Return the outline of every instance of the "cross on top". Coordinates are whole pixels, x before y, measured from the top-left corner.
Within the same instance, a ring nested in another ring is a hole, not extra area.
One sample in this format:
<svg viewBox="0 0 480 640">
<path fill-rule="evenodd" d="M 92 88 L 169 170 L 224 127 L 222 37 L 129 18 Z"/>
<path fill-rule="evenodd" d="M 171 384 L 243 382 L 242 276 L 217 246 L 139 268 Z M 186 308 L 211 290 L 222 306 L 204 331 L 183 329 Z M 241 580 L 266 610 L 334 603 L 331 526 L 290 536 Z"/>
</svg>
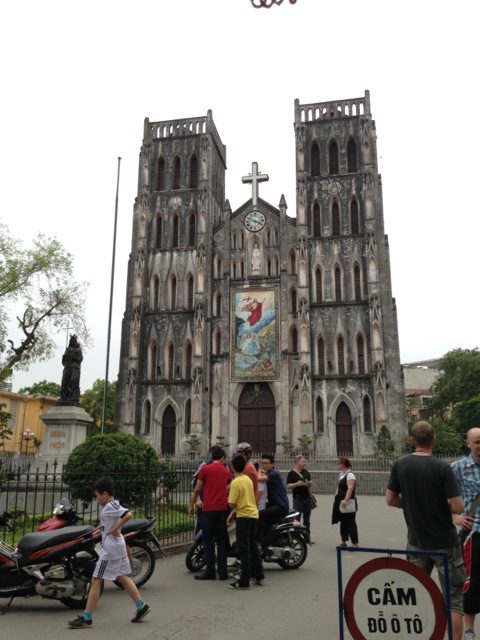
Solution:
<svg viewBox="0 0 480 640">
<path fill-rule="evenodd" d="M 258 162 L 252 162 L 252 173 L 247 176 L 242 177 L 242 183 L 252 183 L 252 203 L 254 206 L 257 205 L 258 195 L 258 182 L 269 181 L 269 175 L 265 174 L 258 173 Z"/>
</svg>

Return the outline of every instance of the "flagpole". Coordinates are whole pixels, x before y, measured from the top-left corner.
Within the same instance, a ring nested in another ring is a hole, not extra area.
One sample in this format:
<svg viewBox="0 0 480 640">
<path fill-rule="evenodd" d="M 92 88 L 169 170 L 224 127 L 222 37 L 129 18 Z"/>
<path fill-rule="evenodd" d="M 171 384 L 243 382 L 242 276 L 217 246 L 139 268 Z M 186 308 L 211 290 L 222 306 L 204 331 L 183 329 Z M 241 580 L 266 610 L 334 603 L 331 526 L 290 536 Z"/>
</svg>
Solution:
<svg viewBox="0 0 480 640">
<path fill-rule="evenodd" d="M 121 157 L 118 157 L 117 177 L 115 205 L 114 228 L 113 239 L 112 260 L 111 273 L 110 296 L 109 309 L 108 328 L 107 341 L 106 364 L 103 406 L 102 416 L 101 433 L 103 434 L 105 429 L 107 404 L 108 388 L 109 362 L 110 353 L 111 331 L 114 283 L 116 244 L 117 223 L 118 213 L 118 205 L 119 183 L 120 173 Z"/>
</svg>

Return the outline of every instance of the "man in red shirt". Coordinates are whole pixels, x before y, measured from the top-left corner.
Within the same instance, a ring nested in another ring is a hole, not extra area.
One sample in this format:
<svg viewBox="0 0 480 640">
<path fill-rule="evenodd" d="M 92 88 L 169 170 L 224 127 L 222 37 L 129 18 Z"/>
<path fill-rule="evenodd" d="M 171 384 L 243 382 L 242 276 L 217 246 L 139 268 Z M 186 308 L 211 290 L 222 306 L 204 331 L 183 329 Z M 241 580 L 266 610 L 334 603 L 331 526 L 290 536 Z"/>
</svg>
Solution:
<svg viewBox="0 0 480 640">
<path fill-rule="evenodd" d="M 254 496 L 256 501 L 257 507 L 259 502 L 258 479 L 258 472 L 254 464 L 250 460 L 252 452 L 252 448 L 250 444 L 245 442 L 242 442 L 237 445 L 235 452 L 236 454 L 240 454 L 244 456 L 246 460 L 246 465 L 243 473 L 248 477 L 249 477 L 253 484 Z"/>
<path fill-rule="evenodd" d="M 206 561 L 206 569 L 203 574 L 195 575 L 195 580 L 215 580 L 215 541 L 217 548 L 217 563 L 220 581 L 228 579 L 227 568 L 227 558 L 228 536 L 227 528 L 228 504 L 227 486 L 232 480 L 231 472 L 225 466 L 226 452 L 220 447 L 213 447 L 211 453 L 212 463 L 202 467 L 199 472 L 197 482 L 192 495 L 190 504 L 189 515 L 193 518 L 196 501 L 201 492 L 203 493 L 203 501 L 201 521 L 202 529 L 203 548 Z"/>
</svg>

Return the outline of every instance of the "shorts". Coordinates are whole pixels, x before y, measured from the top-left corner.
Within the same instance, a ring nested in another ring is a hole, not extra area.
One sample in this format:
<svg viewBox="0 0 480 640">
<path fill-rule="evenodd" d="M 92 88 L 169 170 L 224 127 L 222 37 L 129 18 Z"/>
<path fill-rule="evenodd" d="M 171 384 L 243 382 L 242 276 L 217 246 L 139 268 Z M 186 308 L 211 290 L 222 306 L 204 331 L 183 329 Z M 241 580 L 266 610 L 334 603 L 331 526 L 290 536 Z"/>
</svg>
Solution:
<svg viewBox="0 0 480 640">
<path fill-rule="evenodd" d="M 464 612 L 473 616 L 480 613 L 480 532 L 474 532 L 466 541 L 463 549 L 465 566 L 467 577 L 463 590 L 464 600 Z"/>
<path fill-rule="evenodd" d="M 447 554 L 448 562 L 448 568 L 450 587 L 450 607 L 453 612 L 463 613 L 463 595 L 462 590 L 466 575 L 461 545 L 459 541 L 455 546 L 447 548 L 435 549 L 436 552 L 442 552 Z M 436 566 L 443 594 L 445 599 L 445 590 L 444 561 L 442 556 L 408 556 L 408 560 L 425 571 L 430 575 L 434 566 Z M 408 543 L 407 550 L 418 551 L 424 550 Z"/>
<path fill-rule="evenodd" d="M 129 575 L 131 572 L 131 566 L 127 557 L 112 560 L 101 557 L 97 561 L 92 577 L 96 578 L 110 580 L 114 580 L 120 576 Z"/>
</svg>

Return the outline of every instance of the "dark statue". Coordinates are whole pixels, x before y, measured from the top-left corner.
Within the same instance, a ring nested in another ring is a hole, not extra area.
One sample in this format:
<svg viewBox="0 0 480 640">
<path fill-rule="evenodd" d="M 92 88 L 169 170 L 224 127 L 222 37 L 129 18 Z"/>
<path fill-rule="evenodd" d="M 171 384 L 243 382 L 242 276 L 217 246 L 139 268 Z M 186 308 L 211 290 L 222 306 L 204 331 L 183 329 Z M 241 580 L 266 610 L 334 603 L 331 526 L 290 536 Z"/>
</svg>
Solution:
<svg viewBox="0 0 480 640">
<path fill-rule="evenodd" d="M 71 335 L 69 344 L 62 358 L 62 363 L 64 367 L 61 386 L 60 402 L 70 404 L 79 402 L 80 398 L 80 377 L 81 363 L 83 359 L 82 351 L 76 335 Z"/>
</svg>

